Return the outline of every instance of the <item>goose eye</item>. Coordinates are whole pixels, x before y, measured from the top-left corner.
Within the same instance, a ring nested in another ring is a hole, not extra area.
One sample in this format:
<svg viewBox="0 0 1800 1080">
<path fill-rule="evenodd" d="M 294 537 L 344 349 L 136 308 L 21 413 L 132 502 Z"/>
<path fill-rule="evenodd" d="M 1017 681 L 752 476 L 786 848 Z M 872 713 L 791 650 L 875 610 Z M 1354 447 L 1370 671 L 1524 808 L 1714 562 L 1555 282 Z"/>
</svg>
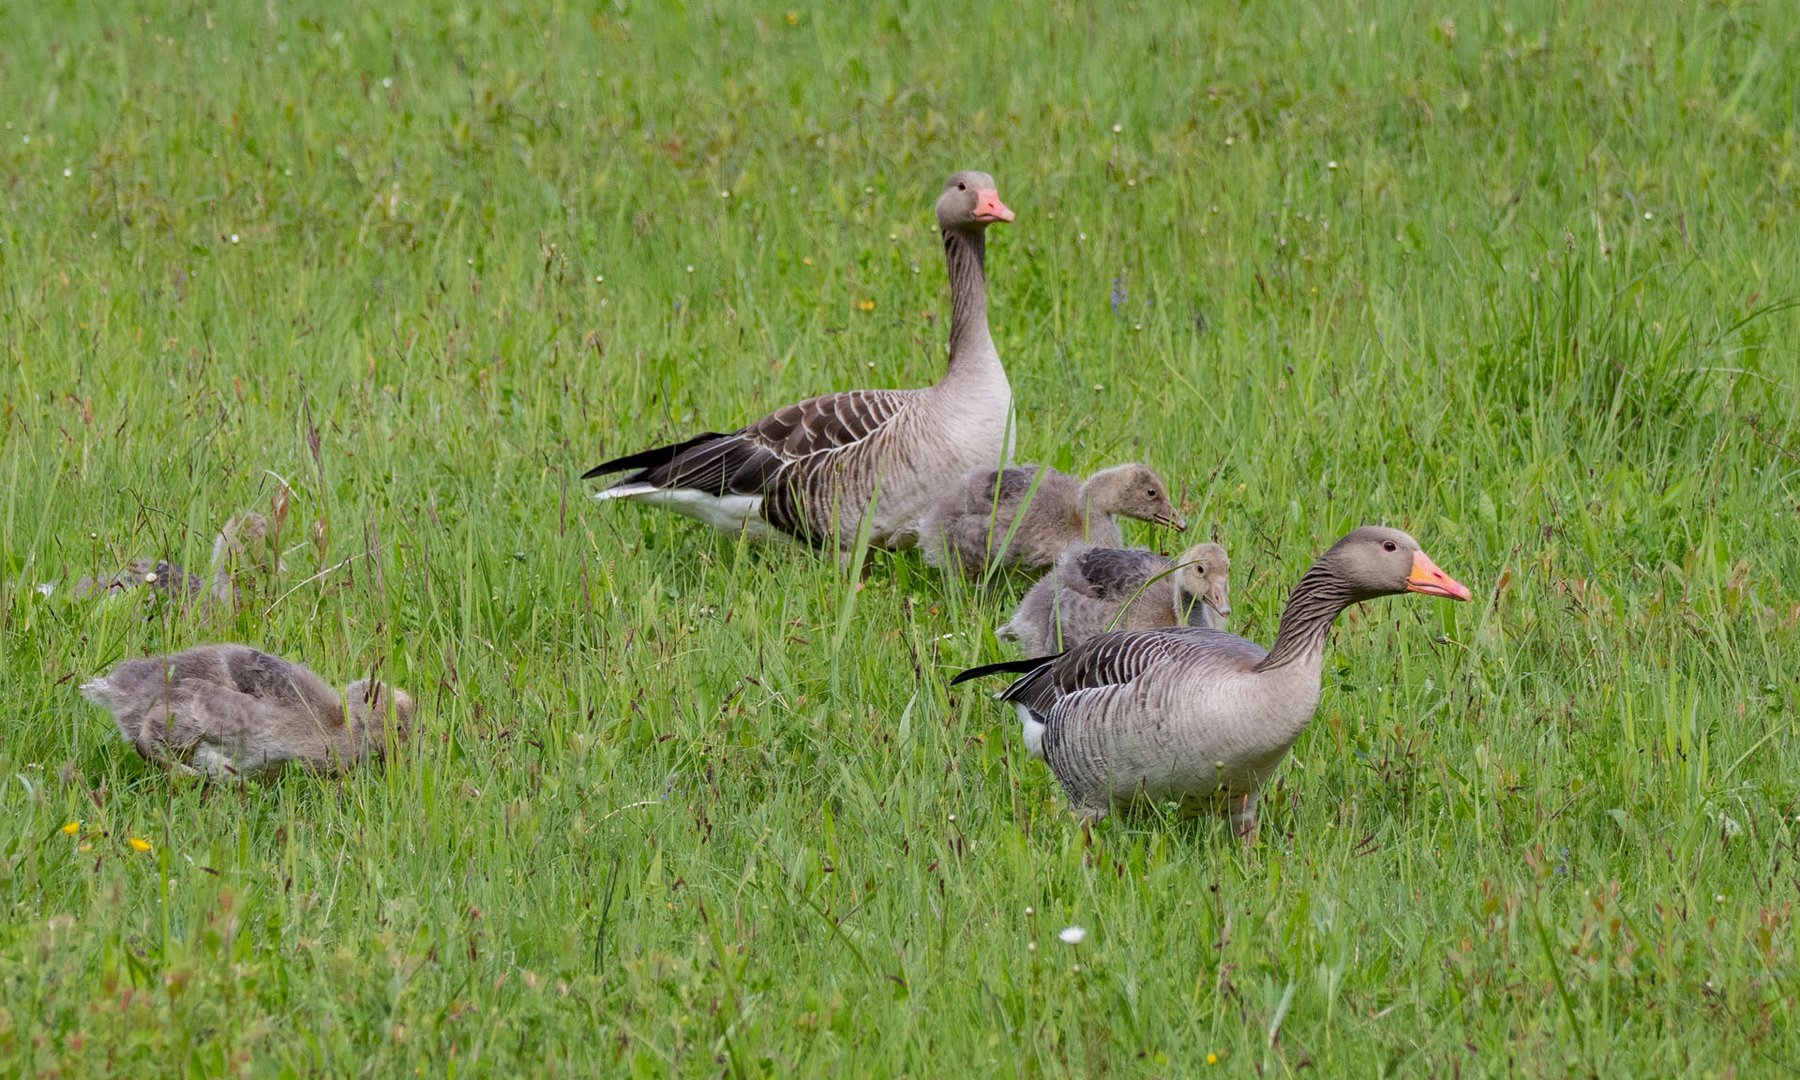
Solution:
<svg viewBox="0 0 1800 1080">
<path fill-rule="evenodd" d="M 957 182 L 957 188 L 960 192 L 966 190 L 966 183 L 962 182 Z"/>
<path fill-rule="evenodd" d="M 1388 552 L 1393 552 L 1397 550 L 1397 545 L 1391 540 L 1389 541 L 1383 541 L 1383 549 Z"/>
</svg>

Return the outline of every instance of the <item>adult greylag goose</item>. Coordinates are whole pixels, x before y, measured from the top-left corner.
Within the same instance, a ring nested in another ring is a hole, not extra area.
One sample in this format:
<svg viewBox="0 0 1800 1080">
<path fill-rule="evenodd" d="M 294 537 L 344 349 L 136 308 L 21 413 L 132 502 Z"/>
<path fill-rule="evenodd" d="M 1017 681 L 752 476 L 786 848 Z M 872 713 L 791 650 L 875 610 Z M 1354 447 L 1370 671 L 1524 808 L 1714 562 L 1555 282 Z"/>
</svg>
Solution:
<svg viewBox="0 0 1800 1080">
<path fill-rule="evenodd" d="M 1167 485 L 1155 471 L 1139 463 L 1128 463 L 1098 471 L 1085 481 L 1052 468 L 1030 465 L 974 471 L 933 503 L 918 526 L 926 562 L 934 566 L 959 567 L 967 574 L 980 575 L 990 565 L 1036 569 L 1052 565 L 1069 546 L 1082 543 L 1116 548 L 1124 542 L 1116 517 L 1122 515 L 1182 530 L 1187 526 L 1170 501 Z"/>
<path fill-rule="evenodd" d="M 997 697 L 1016 706 L 1029 750 L 1045 759 L 1078 812 L 1090 820 L 1139 800 L 1181 799 L 1185 812 L 1223 806 L 1241 836 L 1253 834 L 1259 790 L 1312 719 L 1319 700 L 1324 649 L 1328 632 L 1338 613 L 1362 601 L 1406 591 L 1467 601 L 1471 591 L 1438 568 L 1409 534 L 1389 528 L 1362 527 L 1350 533 L 1322 555 L 1291 592 L 1272 650 L 1222 631 L 1188 627 L 1104 634 L 1058 656 L 988 665 L 960 673 L 952 683 L 998 671 L 1025 673 Z"/>
<path fill-rule="evenodd" d="M 409 731 L 415 705 L 405 692 L 365 679 L 350 684 L 343 698 L 308 668 L 240 644 L 205 645 L 167 656 L 128 660 L 81 687 L 88 699 L 112 711 L 119 730 L 145 759 L 187 773 L 223 778 L 241 778 L 276 772 L 291 762 L 319 772 L 339 772 L 385 750 L 384 723 L 391 705 L 395 716 L 397 740 Z"/>
<path fill-rule="evenodd" d="M 870 543 L 880 547 L 905 546 L 912 538 L 911 527 L 949 476 L 959 476 L 974 468 L 1003 466 L 1011 451 L 1011 390 L 988 326 L 984 264 L 985 232 L 990 224 L 1014 220 L 987 173 L 968 171 L 952 174 L 936 206 L 950 279 L 952 304 L 948 368 L 939 382 L 927 388 L 853 390 L 816 397 L 785 407 L 730 434 L 707 432 L 678 443 L 616 458 L 586 472 L 583 479 L 624 471 L 628 474 L 594 496 L 599 500 L 628 499 L 667 508 L 723 529 L 849 546 L 867 515 Z"/>
<path fill-rule="evenodd" d="M 1145 549 L 1077 547 L 1065 551 L 1050 574 L 1039 580 L 1024 596 L 1011 620 L 997 631 L 998 638 L 1014 641 L 1028 657 L 1071 649 L 1108 630 L 1138 630 L 1188 625 L 1223 630 L 1229 613 L 1229 560 L 1223 546 L 1210 542 L 1196 545 L 1173 560 Z"/>
</svg>

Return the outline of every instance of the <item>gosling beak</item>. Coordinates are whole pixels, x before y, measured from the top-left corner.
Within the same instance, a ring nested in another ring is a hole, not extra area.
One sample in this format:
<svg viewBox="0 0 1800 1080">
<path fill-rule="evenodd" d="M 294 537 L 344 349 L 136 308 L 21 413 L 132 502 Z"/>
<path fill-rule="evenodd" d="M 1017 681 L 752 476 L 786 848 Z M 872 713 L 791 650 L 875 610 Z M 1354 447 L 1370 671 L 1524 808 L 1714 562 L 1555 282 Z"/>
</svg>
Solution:
<svg viewBox="0 0 1800 1080">
<path fill-rule="evenodd" d="M 996 190 L 977 190 L 977 203 L 974 215 L 975 221 L 984 223 L 1012 222 L 1016 215 L 1001 202 Z"/>
<path fill-rule="evenodd" d="M 1154 519 L 1154 523 L 1179 531 L 1186 531 L 1188 524 L 1184 517 L 1177 512 L 1172 511 L 1167 514 L 1160 514 Z"/>
<path fill-rule="evenodd" d="M 1218 581 L 1209 588 L 1208 602 L 1220 616 L 1229 616 L 1230 610 L 1228 583 Z"/>
<path fill-rule="evenodd" d="M 1460 601 L 1468 601 L 1472 595 L 1470 589 L 1447 575 L 1421 550 L 1415 553 L 1411 572 L 1406 580 L 1405 590 L 1427 595 L 1438 596 Z"/>
</svg>

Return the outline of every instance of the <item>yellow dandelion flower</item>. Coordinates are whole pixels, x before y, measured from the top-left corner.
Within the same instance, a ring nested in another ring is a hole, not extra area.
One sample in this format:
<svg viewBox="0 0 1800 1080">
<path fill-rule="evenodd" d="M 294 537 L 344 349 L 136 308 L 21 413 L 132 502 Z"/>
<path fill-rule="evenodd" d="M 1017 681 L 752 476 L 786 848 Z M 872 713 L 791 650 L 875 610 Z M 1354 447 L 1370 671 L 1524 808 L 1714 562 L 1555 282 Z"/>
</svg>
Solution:
<svg viewBox="0 0 1800 1080">
<path fill-rule="evenodd" d="M 864 312 L 872 312 L 876 306 L 874 299 L 865 299 L 858 302 L 858 308 Z"/>
<path fill-rule="evenodd" d="M 129 846 L 134 850 L 140 852 L 150 852 L 152 849 L 152 844 L 148 841 L 139 837 L 133 836 L 128 839 Z"/>
<path fill-rule="evenodd" d="M 799 13 L 791 10 L 786 13 L 786 22 L 790 25 L 797 25 L 799 21 Z"/>
<path fill-rule="evenodd" d="M 1210 1066 L 1218 1064 L 1219 1056 L 1215 1053 L 1209 1053 L 1206 1058 L 1206 1064 Z"/>
<path fill-rule="evenodd" d="M 80 830 L 80 821 L 70 821 L 60 829 L 66 835 L 72 836 L 78 834 Z"/>
</svg>

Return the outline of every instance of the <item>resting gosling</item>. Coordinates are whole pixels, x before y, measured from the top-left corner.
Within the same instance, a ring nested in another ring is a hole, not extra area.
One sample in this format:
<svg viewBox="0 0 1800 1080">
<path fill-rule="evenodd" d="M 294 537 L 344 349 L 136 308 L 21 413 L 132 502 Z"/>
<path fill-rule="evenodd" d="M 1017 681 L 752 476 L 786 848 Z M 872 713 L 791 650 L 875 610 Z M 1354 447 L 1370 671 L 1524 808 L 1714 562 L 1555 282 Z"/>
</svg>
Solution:
<svg viewBox="0 0 1800 1080">
<path fill-rule="evenodd" d="M 318 772 L 337 773 L 385 750 L 384 722 L 391 704 L 397 741 L 407 736 L 414 713 L 413 699 L 400 690 L 365 679 L 350 684 L 343 699 L 310 669 L 241 644 L 202 645 L 174 655 L 122 661 L 104 676 L 86 683 L 81 690 L 91 701 L 111 710 L 120 732 L 146 760 L 190 774 L 237 779 L 275 773 L 291 762 Z"/>
<path fill-rule="evenodd" d="M 959 566 L 967 575 L 980 576 L 989 564 L 1036 569 L 1051 566 L 1069 545 L 1084 543 L 1100 547 L 1119 547 L 1124 542 L 1115 514 L 1184 530 L 1187 525 L 1170 501 L 1167 485 L 1156 472 L 1143 464 L 1129 463 L 1098 471 L 1085 481 L 1055 469 L 1032 465 L 972 471 L 930 507 L 918 526 L 926 562 L 937 567 Z"/>
<path fill-rule="evenodd" d="M 1053 571 L 1027 591 L 1011 620 L 996 632 L 1000 640 L 1013 640 L 1028 657 L 1071 649 L 1104 632 L 1192 625 L 1223 631 L 1229 613 L 1229 560 L 1222 546 L 1208 542 L 1190 548 L 1175 560 L 1144 549 L 1074 547 L 1064 552 Z"/>
</svg>

